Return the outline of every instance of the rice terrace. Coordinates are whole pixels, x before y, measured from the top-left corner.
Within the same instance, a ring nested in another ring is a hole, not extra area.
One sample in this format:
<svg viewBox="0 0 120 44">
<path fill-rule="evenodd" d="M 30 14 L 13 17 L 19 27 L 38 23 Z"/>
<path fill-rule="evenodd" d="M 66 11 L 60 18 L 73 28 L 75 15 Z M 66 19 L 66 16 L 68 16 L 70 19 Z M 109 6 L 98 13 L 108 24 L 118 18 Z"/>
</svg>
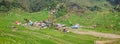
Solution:
<svg viewBox="0 0 120 44">
<path fill-rule="evenodd" d="M 0 0 L 0 44 L 120 44 L 120 0 Z"/>
</svg>

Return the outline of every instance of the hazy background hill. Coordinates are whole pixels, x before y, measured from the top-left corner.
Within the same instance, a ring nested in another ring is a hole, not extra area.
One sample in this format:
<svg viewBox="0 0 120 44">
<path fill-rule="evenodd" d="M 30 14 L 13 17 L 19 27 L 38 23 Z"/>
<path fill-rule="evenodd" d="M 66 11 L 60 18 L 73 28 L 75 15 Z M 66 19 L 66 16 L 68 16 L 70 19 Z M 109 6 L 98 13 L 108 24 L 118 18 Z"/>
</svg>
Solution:
<svg viewBox="0 0 120 44">
<path fill-rule="evenodd" d="M 118 11 L 119 11 L 119 7 L 120 1 L 118 0 L 83 0 L 85 1 L 81 0 L 0 0 L 0 5 L 1 9 L 0 10 L 1 10 L 5 11 L 6 9 L 6 11 L 11 9 L 12 8 L 22 8 L 22 9 L 30 12 L 39 11 L 45 9 L 53 9 L 56 5 L 56 4 L 64 2 L 67 7 L 68 5 L 68 7 L 72 5 L 73 6 L 75 4 L 82 8 L 86 8 L 91 10 L 94 9 L 101 9 L 99 10 L 104 9 L 102 10 L 110 9 L 114 9 Z"/>
</svg>

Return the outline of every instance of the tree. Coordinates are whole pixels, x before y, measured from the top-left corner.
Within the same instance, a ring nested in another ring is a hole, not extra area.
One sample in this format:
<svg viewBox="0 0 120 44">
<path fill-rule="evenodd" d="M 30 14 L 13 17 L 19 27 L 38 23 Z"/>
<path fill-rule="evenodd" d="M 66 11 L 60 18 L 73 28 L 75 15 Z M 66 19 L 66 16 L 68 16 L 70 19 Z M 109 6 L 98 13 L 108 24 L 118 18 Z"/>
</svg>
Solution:
<svg viewBox="0 0 120 44">
<path fill-rule="evenodd" d="M 115 10 L 119 12 L 120 12 L 120 0 L 108 0 L 114 7 L 115 5 L 114 10 Z"/>
</svg>

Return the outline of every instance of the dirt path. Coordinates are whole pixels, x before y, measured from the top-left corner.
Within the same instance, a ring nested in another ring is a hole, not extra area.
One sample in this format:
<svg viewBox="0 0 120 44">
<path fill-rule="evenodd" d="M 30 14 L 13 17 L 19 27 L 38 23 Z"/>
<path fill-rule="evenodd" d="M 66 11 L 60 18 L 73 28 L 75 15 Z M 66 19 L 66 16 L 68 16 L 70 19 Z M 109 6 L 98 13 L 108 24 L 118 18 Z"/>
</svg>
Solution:
<svg viewBox="0 0 120 44">
<path fill-rule="evenodd" d="M 74 29 L 70 31 L 77 34 L 83 34 L 90 35 L 98 37 L 108 38 L 113 39 L 120 38 L 120 35 L 113 34 L 105 33 L 98 32 L 92 31 L 88 31 L 76 30 L 75 31 Z"/>
<path fill-rule="evenodd" d="M 88 31 L 78 30 L 73 30 L 75 29 L 71 30 L 71 32 L 78 34 L 91 35 L 93 36 L 106 38 L 115 39 L 120 38 L 120 35 L 112 34 L 108 33 L 104 33 L 92 31 Z M 116 41 L 114 40 L 108 40 L 104 41 L 95 41 L 95 43 L 93 44 L 107 44 L 105 43 L 109 44 L 112 44 Z"/>
</svg>

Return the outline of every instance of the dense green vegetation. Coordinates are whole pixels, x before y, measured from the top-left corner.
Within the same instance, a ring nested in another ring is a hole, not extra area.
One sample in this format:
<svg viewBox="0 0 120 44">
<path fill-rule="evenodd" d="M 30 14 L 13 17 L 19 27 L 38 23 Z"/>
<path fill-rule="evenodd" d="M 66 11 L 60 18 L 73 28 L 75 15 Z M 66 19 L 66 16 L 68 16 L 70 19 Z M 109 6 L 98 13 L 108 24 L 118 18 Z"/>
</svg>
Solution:
<svg viewBox="0 0 120 44">
<path fill-rule="evenodd" d="M 0 3 L 1 7 L 0 5 L 1 9 L 0 10 L 3 9 L 4 9 L 7 11 L 14 8 L 20 8 L 26 11 L 30 12 L 34 12 L 38 11 L 49 8 L 50 9 L 54 8 L 57 2 L 54 1 L 56 0 L 1 0 Z M 6 10 L 6 9 L 7 9 L 8 10 Z"/>
<path fill-rule="evenodd" d="M 61 3 L 65 3 L 65 4 L 68 8 L 72 5 L 73 7 L 75 3 L 76 4 L 79 6 L 81 7 L 79 8 L 83 8 L 81 9 L 86 8 L 87 8 L 91 10 L 91 8 L 93 12 L 94 9 L 100 9 L 98 8 L 105 9 L 103 8 L 108 9 L 109 8 L 110 9 L 112 7 L 112 9 L 119 11 L 120 6 L 118 5 L 120 5 L 120 1 L 118 0 L 83 0 L 85 1 L 79 0 L 73 0 L 75 1 L 71 0 L 0 0 L 0 7 L 1 9 L 0 10 L 5 11 L 7 11 L 13 8 L 21 8 L 26 11 L 30 12 L 34 12 L 46 9 L 49 10 L 54 9 L 57 4 Z M 111 6 L 112 4 L 113 6 Z"/>
</svg>

